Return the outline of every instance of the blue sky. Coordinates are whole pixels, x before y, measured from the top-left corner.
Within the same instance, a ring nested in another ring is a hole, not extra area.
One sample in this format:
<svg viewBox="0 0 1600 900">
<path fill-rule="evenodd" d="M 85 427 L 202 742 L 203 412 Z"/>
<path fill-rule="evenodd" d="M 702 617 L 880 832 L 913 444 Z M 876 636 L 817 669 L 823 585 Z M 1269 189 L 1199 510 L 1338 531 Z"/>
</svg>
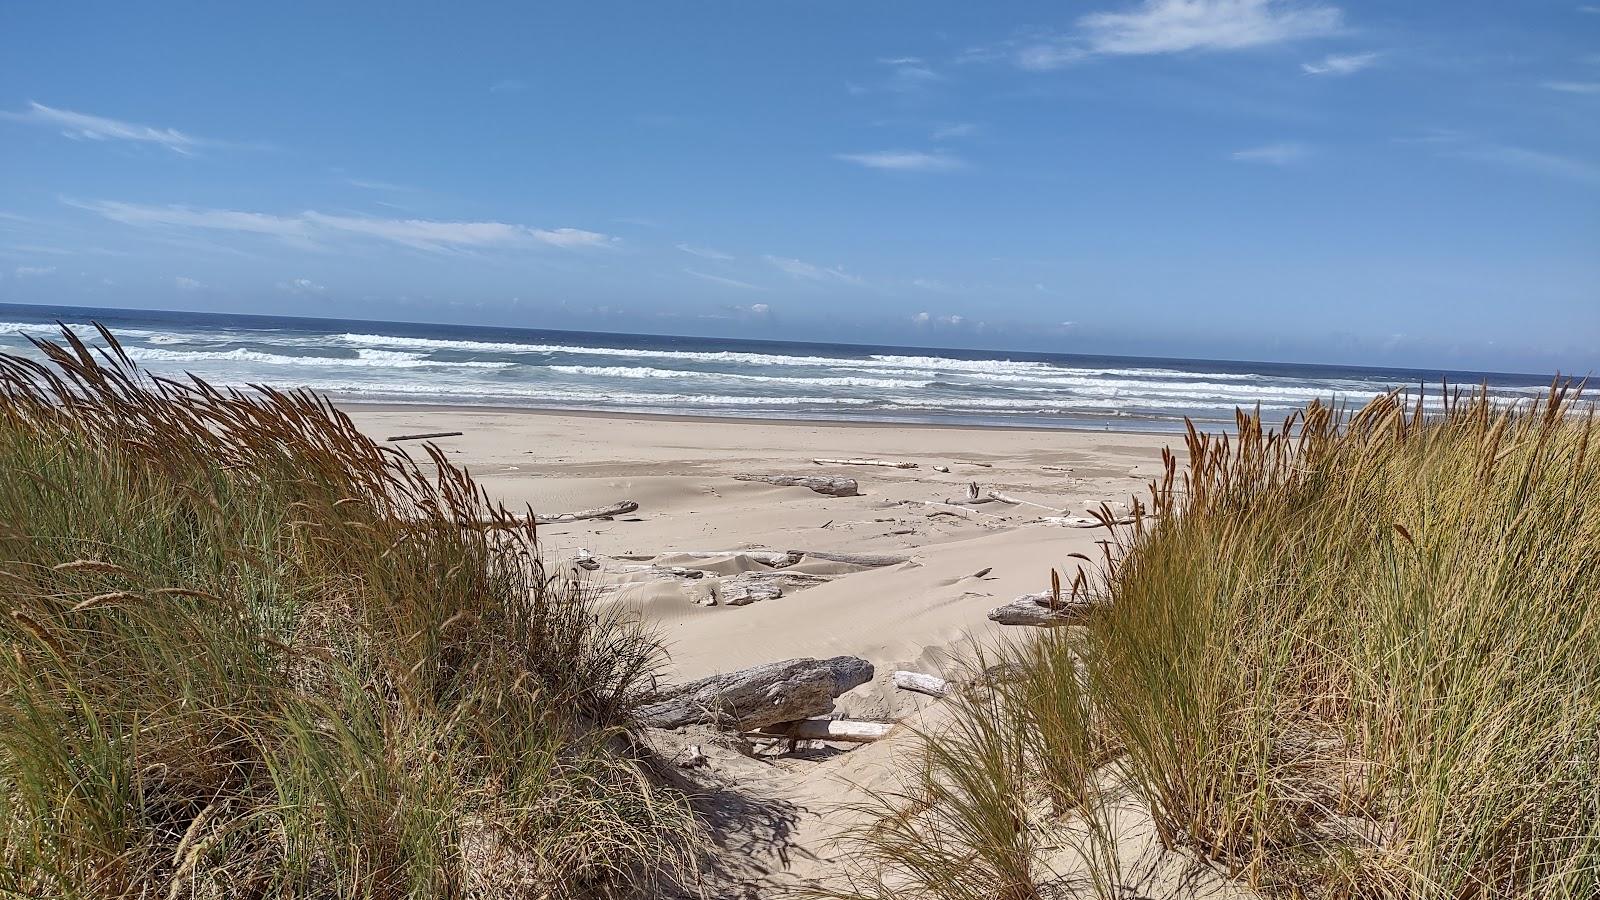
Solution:
<svg viewBox="0 0 1600 900">
<path fill-rule="evenodd" d="M 1095 0 L 1081 3 L 815 2 L 590 3 L 6 3 L 0 6 L 0 301 L 215 310 L 606 330 L 1139 354 L 1578 372 L 1600 370 L 1600 5 L 1539 0 L 1356 2 L 1313 0 Z"/>
</svg>

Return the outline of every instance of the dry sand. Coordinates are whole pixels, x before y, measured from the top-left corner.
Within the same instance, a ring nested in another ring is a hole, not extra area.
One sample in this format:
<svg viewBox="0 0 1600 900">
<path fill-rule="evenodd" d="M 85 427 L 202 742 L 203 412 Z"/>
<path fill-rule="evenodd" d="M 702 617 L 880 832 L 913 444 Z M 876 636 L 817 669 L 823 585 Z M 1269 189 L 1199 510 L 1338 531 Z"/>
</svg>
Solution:
<svg viewBox="0 0 1600 900">
<path fill-rule="evenodd" d="M 788 657 L 854 655 L 871 660 L 879 677 L 839 699 L 839 711 L 855 717 L 916 722 L 939 712 L 935 700 L 894 690 L 887 680 L 895 669 L 951 674 L 953 654 L 999 635 L 986 612 L 1022 593 L 1047 589 L 1052 566 L 1070 575 L 1075 551 L 1098 559 L 1106 531 L 1038 523 L 1045 515 L 1085 515 L 1089 508 L 1130 503 L 1161 470 L 1161 448 L 1182 445 L 1179 435 L 544 413 L 468 408 L 352 406 L 347 408 L 361 429 L 378 438 L 417 432 L 462 431 L 434 443 L 505 503 L 552 515 L 631 499 L 640 510 L 618 518 L 539 527 L 544 550 L 564 558 L 591 553 L 601 568 L 587 574 L 608 601 L 635 608 L 659 629 L 671 653 L 669 678 L 680 681 Z M 712 766 L 681 774 L 699 791 L 724 854 L 725 871 L 705 884 L 709 896 L 763 897 L 811 879 L 836 875 L 839 861 L 829 838 L 853 816 L 840 805 L 861 799 L 860 786 L 891 786 L 911 738 L 903 731 L 877 744 L 750 757 L 738 740 L 702 731 L 656 737 L 668 756 L 693 742 L 706 748 Z M 675 551 L 735 551 L 746 548 L 896 554 L 911 558 L 903 564 L 871 568 L 808 560 L 783 571 L 826 577 L 814 586 L 785 585 L 782 596 L 739 606 L 709 600 L 726 594 L 738 572 L 767 568 L 735 552 L 712 558 L 665 555 Z M 1139 888 L 1149 896 L 1193 896 L 1225 888 L 1213 878 L 1174 878 L 1171 855 L 1154 854 L 1135 814 L 1124 850 L 1152 872 Z M 861 496 L 839 497 L 733 479 L 735 474 L 848 476 L 858 480 Z M 1041 505 L 977 505 L 974 520 L 930 513 L 948 498 L 964 498 L 971 482 Z M 699 580 L 625 571 L 630 556 L 705 570 Z M 914 469 L 813 465 L 813 457 L 870 457 L 918 463 Z"/>
</svg>

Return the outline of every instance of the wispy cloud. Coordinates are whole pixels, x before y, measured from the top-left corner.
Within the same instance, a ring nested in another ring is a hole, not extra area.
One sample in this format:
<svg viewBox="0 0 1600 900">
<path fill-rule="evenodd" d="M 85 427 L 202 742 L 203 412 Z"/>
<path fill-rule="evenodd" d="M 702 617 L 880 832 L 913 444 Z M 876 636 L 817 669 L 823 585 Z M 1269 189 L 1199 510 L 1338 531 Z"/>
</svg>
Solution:
<svg viewBox="0 0 1600 900">
<path fill-rule="evenodd" d="M 1549 81 L 1541 83 L 1542 88 L 1560 92 L 1591 95 L 1600 94 L 1600 82 Z"/>
<path fill-rule="evenodd" d="M 1376 52 L 1353 54 L 1331 54 L 1316 62 L 1302 63 L 1301 69 L 1309 75 L 1324 75 L 1341 76 L 1353 74 L 1373 66 L 1381 55 Z"/>
<path fill-rule="evenodd" d="M 962 122 L 958 123 L 949 123 L 936 127 L 931 134 L 931 138 L 936 141 L 946 140 L 969 137 L 975 135 L 979 130 L 979 126 L 969 122 Z"/>
<path fill-rule="evenodd" d="M 840 267 L 824 267 L 797 259 L 777 256 L 768 254 L 762 258 L 781 271 L 793 277 L 818 282 L 834 282 L 862 285 L 862 279 L 845 271 Z"/>
<path fill-rule="evenodd" d="M 999 46 L 969 52 L 969 59 L 1005 58 L 1024 69 L 1039 71 L 1056 69 L 1098 56 L 1144 55 L 1188 52 L 1239 50 L 1337 34 L 1343 27 L 1342 9 L 1308 0 L 1146 0 L 1125 11 L 1091 13 L 1080 18 L 1070 33 L 1037 32 Z"/>
<path fill-rule="evenodd" d="M 963 169 L 967 165 L 961 158 L 943 152 L 933 153 L 918 151 L 890 151 L 835 154 L 836 159 L 875 169 L 911 172 L 948 172 Z"/>
<path fill-rule="evenodd" d="M 910 93 L 919 92 L 943 80 L 943 76 L 928 66 L 922 59 L 915 57 L 897 57 L 878 60 L 882 64 L 889 67 L 890 73 L 884 85 L 887 90 L 902 93 Z"/>
<path fill-rule="evenodd" d="M 177 205 L 157 206 L 108 201 L 80 202 L 67 200 L 69 204 L 96 213 L 108 219 L 133 226 L 224 231 L 265 235 L 298 242 L 313 242 L 343 237 L 362 237 L 428 251 L 464 250 L 525 245 L 536 243 L 568 249 L 600 247 L 612 244 L 616 239 L 604 234 L 575 228 L 546 229 L 500 222 L 464 222 L 334 215 L 309 210 L 292 216 L 245 211 L 195 208 Z"/>
<path fill-rule="evenodd" d="M 710 273 L 703 272 L 687 267 L 681 270 L 687 274 L 700 279 L 725 286 L 746 290 L 761 291 L 767 291 L 767 288 L 747 282 Z"/>
<path fill-rule="evenodd" d="M 1289 166 L 1304 160 L 1310 155 L 1310 148 L 1300 142 L 1279 142 L 1240 150 L 1231 154 L 1230 158 L 1236 161 L 1282 166 Z"/>
<path fill-rule="evenodd" d="M 326 291 L 326 287 L 306 278 L 297 278 L 276 284 L 278 289 L 291 294 L 306 295 L 320 294 Z"/>
<path fill-rule="evenodd" d="M 49 275 L 55 273 L 57 267 L 53 266 L 20 266 L 15 269 L 15 275 L 18 277 L 33 277 Z"/>
<path fill-rule="evenodd" d="M 368 179 L 351 178 L 346 180 L 347 184 L 362 189 L 383 192 L 411 192 L 416 189 L 407 186 L 385 181 Z"/>
<path fill-rule="evenodd" d="M 206 286 L 200 281 L 190 277 L 180 275 L 174 278 L 174 284 L 179 290 L 192 291 L 201 289 Z"/>
<path fill-rule="evenodd" d="M 677 249 L 690 255 L 709 260 L 718 261 L 732 261 L 735 257 L 729 254 L 710 248 L 696 246 L 680 242 L 675 245 Z"/>
<path fill-rule="evenodd" d="M 193 155 L 200 147 L 214 142 L 206 141 L 171 128 L 162 128 L 50 107 L 36 102 L 30 102 L 27 109 L 20 112 L 0 112 L 0 117 L 8 120 L 59 129 L 64 136 L 80 140 L 111 141 L 125 141 L 158 144 L 184 156 Z"/>
<path fill-rule="evenodd" d="M 1593 185 L 1600 186 L 1600 165 L 1556 154 L 1519 147 L 1498 145 L 1481 145 L 1465 147 L 1451 154 L 1462 158 L 1490 163 L 1527 172 Z"/>
</svg>

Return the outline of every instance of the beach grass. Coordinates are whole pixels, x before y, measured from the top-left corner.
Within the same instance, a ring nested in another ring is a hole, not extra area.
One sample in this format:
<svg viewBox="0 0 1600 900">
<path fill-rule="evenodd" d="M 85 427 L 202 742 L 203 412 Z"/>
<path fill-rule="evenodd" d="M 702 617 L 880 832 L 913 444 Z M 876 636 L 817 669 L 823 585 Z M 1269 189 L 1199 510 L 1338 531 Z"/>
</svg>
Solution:
<svg viewBox="0 0 1600 900">
<path fill-rule="evenodd" d="M 595 610 L 581 584 L 542 560 L 531 521 L 491 502 L 467 474 L 430 446 L 422 463 L 365 438 L 328 402 L 307 392 L 219 391 L 199 381 L 157 380 L 137 371 L 108 332 L 94 349 L 67 331 L 60 342 L 38 344 L 44 360 L 0 356 L 0 886 L 0 895 L 74 898 L 599 896 L 644 890 L 686 868 L 695 826 L 683 799 L 649 779 L 630 738 L 630 709 L 648 689 L 661 649 L 637 624 Z"/>
<path fill-rule="evenodd" d="M 1130 796 L 1143 808 L 1158 844 L 1272 898 L 1592 898 L 1600 895 L 1600 465 L 1592 412 L 1573 386 L 1558 384 L 1543 401 L 1508 407 L 1477 393 L 1451 394 L 1432 407 L 1391 394 L 1348 416 L 1316 404 L 1275 431 L 1243 412 L 1231 438 L 1189 432 L 1185 465 L 1170 455 L 1145 517 L 1108 545 L 1105 561 L 1081 568 L 1073 586 L 1106 601 L 1087 626 L 1005 646 L 954 706 L 953 724 L 927 727 L 917 768 L 901 791 L 876 795 L 875 821 L 850 835 L 863 861 L 846 896 L 979 897 L 951 860 L 1006 860 L 1009 882 L 994 896 L 1032 898 L 1067 882 L 1062 853 L 1077 851 L 1073 889 L 1091 897 L 1141 896 L 1118 869 L 1112 808 Z M 1031 867 L 1013 857 L 1031 847 Z M 950 827 L 982 819 L 985 829 Z"/>
</svg>

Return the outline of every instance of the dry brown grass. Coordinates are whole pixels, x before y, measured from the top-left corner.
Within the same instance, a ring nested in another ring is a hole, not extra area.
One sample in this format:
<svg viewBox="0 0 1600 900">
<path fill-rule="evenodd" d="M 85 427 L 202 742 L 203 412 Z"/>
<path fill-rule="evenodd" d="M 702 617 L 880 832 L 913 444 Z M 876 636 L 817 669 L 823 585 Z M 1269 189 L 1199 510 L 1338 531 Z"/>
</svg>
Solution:
<svg viewBox="0 0 1600 900">
<path fill-rule="evenodd" d="M 644 888 L 683 865 L 692 824 L 681 799 L 649 782 L 629 749 L 628 716 L 658 659 L 658 645 L 632 624 L 596 613 L 577 584 L 542 563 L 533 528 L 490 501 L 467 475 L 430 447 L 426 466 L 368 440 L 321 397 L 260 388 L 247 393 L 143 376 L 103 331 L 99 350 L 64 332 L 62 344 L 40 343 L 46 362 L 0 356 L 0 878 L 0 894 L 61 897 L 350 897 L 591 896 Z"/>
<path fill-rule="evenodd" d="M 1153 513 L 1076 582 L 1111 599 L 1106 610 L 1070 640 L 1055 636 L 1006 653 L 1018 681 L 989 691 L 975 718 L 1001 710 L 1024 752 L 1013 757 L 1021 794 L 940 793 L 938 798 L 997 825 L 1012 820 L 1041 847 L 1104 807 L 1103 778 L 1112 778 L 1147 807 L 1161 842 L 1196 854 L 1270 896 L 1333 898 L 1593 898 L 1600 895 L 1600 465 L 1591 410 L 1560 384 L 1544 401 L 1508 409 L 1477 394 L 1455 395 L 1431 414 L 1397 396 L 1381 398 L 1348 418 L 1316 405 L 1275 433 L 1241 413 L 1234 438 L 1188 434 L 1188 462 L 1181 472 L 1169 454 L 1166 479 L 1152 487 Z M 886 797 L 884 817 L 910 816 L 928 827 L 857 834 L 881 859 L 909 860 L 915 872 L 866 872 L 930 885 L 922 897 L 970 896 L 965 888 L 941 893 L 944 873 L 918 866 L 940 822 L 955 813 L 919 811 Z M 929 734 L 918 796 L 931 796 L 958 771 L 985 771 L 1002 745 L 972 747 L 960 726 L 949 736 Z M 958 852 L 983 859 L 1003 846 L 975 831 Z M 1120 896 L 1115 874 L 1103 872 L 1087 886 L 1101 896 Z M 1036 866 L 1030 874 L 1036 891 L 1053 876 Z"/>
</svg>

